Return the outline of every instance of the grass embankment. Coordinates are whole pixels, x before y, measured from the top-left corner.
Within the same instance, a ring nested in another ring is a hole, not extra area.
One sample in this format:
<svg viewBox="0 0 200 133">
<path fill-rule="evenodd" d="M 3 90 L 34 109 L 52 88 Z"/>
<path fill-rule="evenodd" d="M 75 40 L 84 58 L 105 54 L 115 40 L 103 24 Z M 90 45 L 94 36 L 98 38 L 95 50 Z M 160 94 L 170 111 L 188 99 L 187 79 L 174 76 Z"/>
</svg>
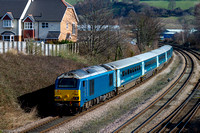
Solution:
<svg viewBox="0 0 200 133">
<path fill-rule="evenodd" d="M 88 132 L 86 131 L 94 132 L 98 132 L 103 128 L 104 128 L 109 124 L 120 118 L 123 115 L 129 112 L 130 113 L 136 109 L 138 105 L 142 104 L 158 92 L 168 84 L 167 78 L 168 80 L 168 78 L 172 79 L 177 76 L 176 74 L 180 69 L 182 63 L 181 59 L 177 59 L 177 60 L 173 65 L 170 72 L 166 74 L 160 76 L 156 78 L 156 82 L 148 87 L 144 90 L 138 91 L 132 95 L 129 96 L 125 98 L 121 104 L 115 105 L 113 105 L 111 109 L 103 116 L 94 120 L 88 122 L 82 127 L 79 128 L 81 129 L 73 129 L 76 130 L 71 132 Z"/>
<path fill-rule="evenodd" d="M 182 10 L 189 9 L 190 7 L 194 7 L 196 4 L 200 3 L 200 1 L 198 0 L 194 1 L 176 1 L 176 7 L 174 8 L 179 8 L 184 9 Z M 168 9 L 168 7 L 169 1 L 139 1 L 142 3 L 146 3 L 151 6 L 161 8 Z"/>
<path fill-rule="evenodd" d="M 174 8 L 179 8 L 184 9 L 182 10 L 188 9 L 195 6 L 196 4 L 200 3 L 200 0 L 185 0 L 183 1 L 179 0 L 181 1 L 176 1 L 176 7 Z M 159 0 L 143 0 L 145 1 L 140 1 L 140 3 L 146 3 L 151 6 L 161 8 L 168 9 L 168 7 L 169 1 Z M 65 1 L 73 5 L 74 5 L 78 2 L 82 0 L 67 0 Z M 123 0 L 118 0 L 121 1 Z"/>
<path fill-rule="evenodd" d="M 78 63 L 74 61 L 61 58 L 62 57 L 46 57 L 42 56 L 22 55 L 16 55 L 10 53 L 6 54 L 0 54 L 0 111 L 0 129 L 12 129 L 18 127 L 34 120 L 38 119 L 36 116 L 37 112 L 36 108 L 32 109 L 32 113 L 26 113 L 21 109 L 19 104 L 17 98 L 23 95 L 49 86 L 54 84 L 56 77 L 62 73 L 74 69 L 78 69 L 84 67 L 83 63 Z"/>
</svg>

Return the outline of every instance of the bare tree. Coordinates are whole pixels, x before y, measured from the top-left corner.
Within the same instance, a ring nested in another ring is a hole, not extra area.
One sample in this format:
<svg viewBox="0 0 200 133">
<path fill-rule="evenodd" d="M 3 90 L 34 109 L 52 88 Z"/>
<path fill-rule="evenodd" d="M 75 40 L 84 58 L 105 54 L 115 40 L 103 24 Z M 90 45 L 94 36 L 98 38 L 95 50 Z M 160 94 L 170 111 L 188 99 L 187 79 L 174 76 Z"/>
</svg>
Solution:
<svg viewBox="0 0 200 133">
<path fill-rule="evenodd" d="M 200 29 L 200 4 L 197 4 L 195 7 L 195 12 L 194 10 L 195 14 L 196 26 L 196 27 L 199 31 Z"/>
<path fill-rule="evenodd" d="M 158 18 L 150 16 L 150 15 L 148 16 L 143 13 L 138 14 L 134 13 L 131 13 L 129 16 L 129 21 L 131 26 L 132 32 L 136 34 L 137 43 L 138 47 L 142 53 L 142 51 L 144 51 L 146 46 L 153 48 L 154 48 L 155 43 L 159 38 L 159 34 L 161 31 L 162 25 L 161 27 L 160 20 Z"/>
<path fill-rule="evenodd" d="M 193 19 L 191 17 L 187 16 L 182 16 L 184 17 L 180 17 L 178 20 L 179 22 L 182 26 L 183 32 L 181 33 L 182 39 L 182 44 L 188 43 L 190 32 L 191 28 L 190 30 L 190 25 L 194 24 L 193 23 Z"/>
<path fill-rule="evenodd" d="M 195 7 L 195 12 L 194 10 L 195 16 L 195 23 L 197 31 L 196 30 L 195 37 L 195 42 L 200 48 L 200 4 L 197 4 Z"/>
<path fill-rule="evenodd" d="M 80 13 L 79 20 L 80 18 L 79 35 L 79 40 L 82 44 L 82 53 L 84 54 L 88 54 L 92 56 L 93 56 L 104 53 L 104 55 L 105 55 L 109 58 L 111 51 L 111 49 L 118 47 L 121 39 L 119 32 L 119 26 L 115 26 L 113 22 L 113 17 L 111 12 L 108 8 L 110 3 L 108 0 L 84 0 L 83 2 L 79 2 L 77 9 L 79 9 L 78 12 Z"/>
<path fill-rule="evenodd" d="M 175 9 L 176 5 L 176 1 L 174 0 L 169 0 L 168 9 L 173 10 Z"/>
</svg>

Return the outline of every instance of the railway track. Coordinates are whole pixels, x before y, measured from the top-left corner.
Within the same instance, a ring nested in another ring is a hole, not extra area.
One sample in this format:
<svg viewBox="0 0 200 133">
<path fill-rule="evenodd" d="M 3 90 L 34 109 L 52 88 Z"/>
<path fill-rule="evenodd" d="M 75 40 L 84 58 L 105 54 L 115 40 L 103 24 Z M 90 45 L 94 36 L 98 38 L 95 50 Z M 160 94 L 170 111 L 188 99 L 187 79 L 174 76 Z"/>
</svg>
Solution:
<svg viewBox="0 0 200 133">
<path fill-rule="evenodd" d="M 139 85 L 137 85 L 128 90 L 113 98 L 97 105 L 79 114 L 77 114 L 74 116 L 65 116 L 61 118 L 59 117 L 58 116 L 53 118 L 49 120 L 34 126 L 35 127 L 32 127 L 21 132 L 46 132 L 58 127 L 63 124 L 75 119 L 97 108 L 98 108 L 98 107 L 103 105 L 108 102 L 117 98 L 122 95 L 127 93 L 133 89 L 139 86 Z M 181 80 L 181 77 L 184 77 L 184 73 L 188 73 L 188 74 L 190 73 L 186 70 L 186 66 L 184 70 L 185 71 L 181 74 L 182 76 L 177 80 Z M 147 81 L 141 83 L 140 85 L 144 83 L 148 81 L 150 79 L 145 80 Z M 166 91 L 166 94 L 163 94 L 163 96 L 166 95 L 167 93 Z M 172 85 L 175 86 L 175 85 L 176 84 Z M 185 81 L 180 81 L 183 82 Z"/>
<path fill-rule="evenodd" d="M 200 79 L 199 79 L 195 86 L 193 90 L 183 103 L 178 107 L 169 115 L 161 122 L 149 131 L 150 132 L 180 132 L 184 130 L 186 126 L 190 121 L 192 118 L 197 112 L 200 106 Z M 190 54 L 191 52 L 200 62 L 200 54 L 192 50 L 189 50 Z"/>
<path fill-rule="evenodd" d="M 159 119 L 156 117 L 160 114 L 164 114 L 162 113 L 167 109 L 165 108 L 169 108 L 172 103 L 172 102 L 179 94 L 183 90 L 190 79 L 194 70 L 194 64 L 193 60 L 186 52 L 182 51 L 181 52 L 185 59 L 186 63 L 184 70 L 180 77 L 178 78 L 176 82 L 172 84 L 170 88 L 165 92 L 157 99 L 149 105 L 149 106 L 127 121 L 115 130 L 112 132 L 121 132 L 119 131 L 126 132 L 137 132 L 142 131 L 140 130 L 146 126 L 149 127 L 150 124 L 149 123 L 156 119 Z M 151 130 L 151 132 L 156 132 L 159 130 Z M 142 132 L 148 132 L 143 130 Z M 198 107 L 194 107 L 197 109 L 198 109 Z M 192 97 L 192 92 L 191 95 L 190 97 Z M 192 111 L 190 112 L 194 112 L 196 111 Z M 193 54 L 195 53 L 190 52 Z M 163 125 L 160 126 L 163 127 Z"/>
</svg>

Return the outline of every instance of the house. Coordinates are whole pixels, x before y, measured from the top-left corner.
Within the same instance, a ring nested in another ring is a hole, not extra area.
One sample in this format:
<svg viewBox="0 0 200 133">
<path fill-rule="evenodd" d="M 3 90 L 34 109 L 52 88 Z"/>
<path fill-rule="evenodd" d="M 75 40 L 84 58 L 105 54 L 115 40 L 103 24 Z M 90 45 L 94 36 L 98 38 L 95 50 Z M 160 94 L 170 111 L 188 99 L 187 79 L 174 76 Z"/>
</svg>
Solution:
<svg viewBox="0 0 200 133">
<path fill-rule="evenodd" d="M 40 41 L 57 40 L 68 40 L 76 42 L 77 40 L 77 32 L 78 18 L 75 10 L 73 6 L 63 0 L 0 0 L 0 40 L 9 41 L 21 41 L 29 39 L 32 39 Z"/>
<path fill-rule="evenodd" d="M 180 29 L 166 29 L 160 36 L 161 41 L 162 40 L 169 39 L 173 39 L 174 35 L 178 33 L 184 32 L 184 30 Z"/>
</svg>

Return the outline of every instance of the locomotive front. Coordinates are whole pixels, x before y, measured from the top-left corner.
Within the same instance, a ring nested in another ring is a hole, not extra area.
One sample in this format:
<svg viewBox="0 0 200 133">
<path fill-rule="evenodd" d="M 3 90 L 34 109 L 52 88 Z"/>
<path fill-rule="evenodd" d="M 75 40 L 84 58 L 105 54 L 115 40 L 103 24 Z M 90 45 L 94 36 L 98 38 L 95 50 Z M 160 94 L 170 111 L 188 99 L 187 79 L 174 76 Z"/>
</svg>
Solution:
<svg viewBox="0 0 200 133">
<path fill-rule="evenodd" d="M 78 111 L 80 107 L 81 93 L 79 87 L 79 79 L 72 73 L 67 73 L 63 74 L 56 79 L 55 86 L 55 91 L 54 100 L 56 104 L 56 107 L 60 110 L 66 109 L 72 112 L 76 112 Z"/>
</svg>

